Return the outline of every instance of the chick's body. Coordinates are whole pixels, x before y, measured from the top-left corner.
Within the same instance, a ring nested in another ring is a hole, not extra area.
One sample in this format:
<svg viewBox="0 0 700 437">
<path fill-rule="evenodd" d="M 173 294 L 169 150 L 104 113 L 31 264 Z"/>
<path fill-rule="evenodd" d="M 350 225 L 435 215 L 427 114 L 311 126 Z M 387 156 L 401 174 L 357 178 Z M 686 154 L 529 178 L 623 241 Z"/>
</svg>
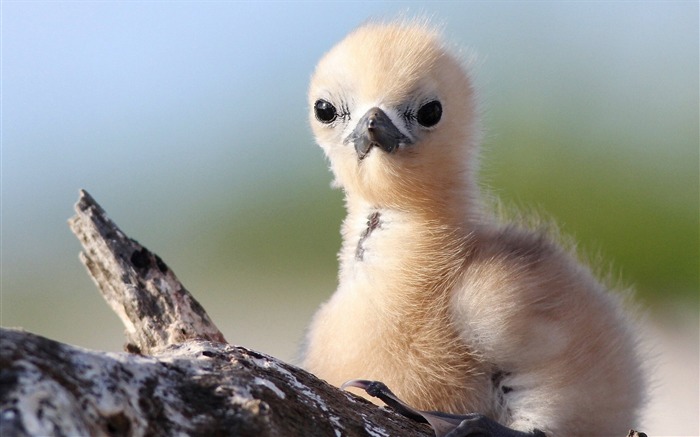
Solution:
<svg viewBox="0 0 700 437">
<path fill-rule="evenodd" d="M 438 34 L 423 23 L 367 24 L 349 35 L 321 60 L 313 76 L 309 94 L 315 136 L 328 157 L 338 185 L 345 191 L 347 216 L 343 224 L 338 291 L 316 313 L 307 336 L 304 367 L 336 386 L 351 378 L 383 380 L 404 401 L 420 409 L 460 413 L 479 412 L 517 431 L 543 430 L 547 435 L 573 435 L 578 429 L 621 435 L 632 425 L 640 401 L 642 384 L 634 334 L 617 295 L 611 293 L 572 255 L 544 233 L 498 222 L 483 206 L 475 178 L 480 134 L 470 78 L 458 59 L 445 48 Z"/>
</svg>

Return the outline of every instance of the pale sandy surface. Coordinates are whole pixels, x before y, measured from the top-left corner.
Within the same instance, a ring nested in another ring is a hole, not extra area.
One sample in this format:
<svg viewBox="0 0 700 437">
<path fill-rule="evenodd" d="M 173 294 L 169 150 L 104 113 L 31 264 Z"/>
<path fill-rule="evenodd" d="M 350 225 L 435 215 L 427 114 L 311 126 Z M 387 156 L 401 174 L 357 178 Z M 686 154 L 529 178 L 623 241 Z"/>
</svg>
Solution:
<svg viewBox="0 0 700 437">
<path fill-rule="evenodd" d="M 651 362 L 653 363 L 651 399 L 644 415 L 644 420 L 639 428 L 651 436 L 700 436 L 700 376 L 700 346 L 697 308 L 684 311 L 674 311 L 652 320 L 648 327 L 648 335 L 652 352 Z"/>
</svg>

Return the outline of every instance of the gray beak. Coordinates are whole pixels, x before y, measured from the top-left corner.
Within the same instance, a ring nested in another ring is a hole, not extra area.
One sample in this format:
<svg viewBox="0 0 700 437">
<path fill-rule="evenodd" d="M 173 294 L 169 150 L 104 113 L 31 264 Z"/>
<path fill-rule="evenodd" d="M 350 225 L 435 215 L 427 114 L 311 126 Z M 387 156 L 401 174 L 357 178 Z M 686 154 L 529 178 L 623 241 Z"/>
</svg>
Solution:
<svg viewBox="0 0 700 437">
<path fill-rule="evenodd" d="M 378 147 L 387 153 L 391 153 L 403 145 L 410 144 L 411 140 L 399 131 L 384 111 L 377 107 L 374 107 L 367 111 L 358 122 L 356 127 L 352 133 L 343 141 L 347 144 L 352 143 L 360 160 L 364 158 L 374 146 Z"/>
</svg>

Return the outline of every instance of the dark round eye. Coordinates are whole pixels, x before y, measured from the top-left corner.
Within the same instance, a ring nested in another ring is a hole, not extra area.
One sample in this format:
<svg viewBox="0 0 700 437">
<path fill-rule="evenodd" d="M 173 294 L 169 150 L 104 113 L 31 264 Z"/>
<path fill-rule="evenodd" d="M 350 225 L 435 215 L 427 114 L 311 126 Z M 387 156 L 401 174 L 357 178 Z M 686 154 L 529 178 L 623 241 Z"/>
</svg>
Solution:
<svg viewBox="0 0 700 437">
<path fill-rule="evenodd" d="M 425 127 L 431 127 L 435 125 L 440 121 L 442 113 L 442 106 L 440 102 L 436 100 L 427 103 L 420 108 L 417 113 L 416 116 L 418 123 Z"/>
<path fill-rule="evenodd" d="M 315 102 L 314 106 L 314 110 L 316 118 L 321 122 L 326 124 L 330 123 L 335 120 L 337 116 L 337 112 L 335 107 L 329 102 L 325 100 L 320 99 Z"/>
</svg>

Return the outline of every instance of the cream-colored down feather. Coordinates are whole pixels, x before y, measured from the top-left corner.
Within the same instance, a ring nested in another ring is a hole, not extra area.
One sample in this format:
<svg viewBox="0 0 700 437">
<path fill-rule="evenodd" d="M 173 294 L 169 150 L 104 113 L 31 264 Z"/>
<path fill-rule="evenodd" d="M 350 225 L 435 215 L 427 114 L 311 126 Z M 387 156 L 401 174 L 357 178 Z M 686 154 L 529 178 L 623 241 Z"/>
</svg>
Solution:
<svg viewBox="0 0 700 437">
<path fill-rule="evenodd" d="M 635 422 L 644 386 L 634 327 L 618 293 L 611 293 L 576 257 L 547 234 L 520 224 L 502 223 L 484 206 L 476 179 L 480 130 L 474 92 L 467 69 L 442 41 L 440 33 L 423 22 L 370 23 L 354 31 L 323 57 L 314 72 L 309 91 L 310 116 L 313 132 L 330 161 L 336 184 L 344 190 L 348 215 L 343 223 L 338 290 L 317 312 L 308 331 L 303 360 L 304 367 L 336 386 L 354 378 L 384 381 L 403 401 L 419 409 L 461 413 L 479 412 L 519 431 L 542 430 L 549 436 L 585 434 L 624 435 Z M 402 133 L 413 141 L 390 153 L 375 147 L 361 160 L 346 139 L 368 108 L 380 107 Z M 426 129 L 415 122 L 417 108 L 435 98 L 442 104 L 442 117 L 436 125 Z M 328 124 L 317 120 L 313 105 L 321 98 L 337 108 L 338 117 Z"/>
</svg>

